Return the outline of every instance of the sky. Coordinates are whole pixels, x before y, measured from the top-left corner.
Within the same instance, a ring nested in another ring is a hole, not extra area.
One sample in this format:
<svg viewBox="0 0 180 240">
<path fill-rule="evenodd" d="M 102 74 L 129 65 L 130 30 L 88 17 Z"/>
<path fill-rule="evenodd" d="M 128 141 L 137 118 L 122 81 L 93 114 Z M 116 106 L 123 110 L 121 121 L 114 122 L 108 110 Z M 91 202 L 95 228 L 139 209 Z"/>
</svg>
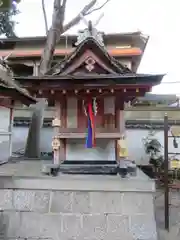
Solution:
<svg viewBox="0 0 180 240">
<path fill-rule="evenodd" d="M 176 94 L 180 96 L 180 73 L 179 69 L 180 41 L 180 28 L 178 22 L 180 22 L 179 5 L 179 0 L 111 0 L 100 12 L 99 10 L 85 19 L 94 21 L 104 12 L 104 16 L 98 24 L 97 29 L 106 33 L 114 33 L 140 31 L 144 34 L 149 36 L 150 38 L 138 70 L 139 73 L 148 73 L 152 74 L 155 73 L 166 74 L 162 84 L 153 88 L 153 93 Z M 41 6 L 41 0 L 21 0 L 21 3 L 17 5 L 21 13 L 14 19 L 18 22 L 16 26 L 16 32 L 19 37 L 30 36 L 41 36 L 45 35 L 45 31 L 43 14 Z M 90 0 L 68 0 L 65 21 L 66 23 L 79 12 Z M 51 25 L 53 5 L 53 0 L 44 0 L 45 3 L 49 27 Z M 80 30 L 86 28 L 85 24 L 82 22 L 67 32 L 68 34 L 75 33 L 75 34 Z M 98 0 L 97 6 L 103 3 L 106 0 Z"/>
</svg>

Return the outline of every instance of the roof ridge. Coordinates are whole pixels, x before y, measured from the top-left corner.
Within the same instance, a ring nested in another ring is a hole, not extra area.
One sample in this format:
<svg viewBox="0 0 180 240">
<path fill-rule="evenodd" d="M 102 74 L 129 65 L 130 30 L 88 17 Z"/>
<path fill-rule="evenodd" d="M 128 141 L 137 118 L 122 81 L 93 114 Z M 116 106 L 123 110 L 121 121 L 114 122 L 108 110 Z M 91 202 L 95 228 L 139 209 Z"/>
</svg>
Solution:
<svg viewBox="0 0 180 240">
<path fill-rule="evenodd" d="M 49 74 L 56 75 L 61 74 L 62 70 L 65 68 L 66 64 L 72 60 L 85 44 L 92 42 L 100 49 L 113 65 L 115 66 L 117 73 L 121 74 L 130 73 L 130 74 L 134 73 L 134 72 L 122 63 L 121 63 L 114 58 L 114 57 L 109 54 L 105 46 L 101 46 L 99 42 L 98 42 L 94 36 L 88 36 L 77 46 L 75 50 L 62 60 L 50 69 L 47 73 L 47 75 L 51 75 Z"/>
</svg>

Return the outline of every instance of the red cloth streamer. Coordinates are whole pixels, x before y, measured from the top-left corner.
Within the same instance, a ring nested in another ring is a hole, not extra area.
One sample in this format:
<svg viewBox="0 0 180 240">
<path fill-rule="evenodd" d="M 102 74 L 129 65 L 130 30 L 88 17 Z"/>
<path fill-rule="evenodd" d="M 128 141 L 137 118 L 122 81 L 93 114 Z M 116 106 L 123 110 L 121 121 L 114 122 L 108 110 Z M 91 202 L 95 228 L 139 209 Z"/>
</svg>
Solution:
<svg viewBox="0 0 180 240">
<path fill-rule="evenodd" d="M 88 118 L 88 132 L 86 140 L 86 147 L 89 148 L 95 147 L 95 128 L 94 113 L 92 108 L 92 104 L 90 101 L 88 104 L 87 114 Z"/>
</svg>

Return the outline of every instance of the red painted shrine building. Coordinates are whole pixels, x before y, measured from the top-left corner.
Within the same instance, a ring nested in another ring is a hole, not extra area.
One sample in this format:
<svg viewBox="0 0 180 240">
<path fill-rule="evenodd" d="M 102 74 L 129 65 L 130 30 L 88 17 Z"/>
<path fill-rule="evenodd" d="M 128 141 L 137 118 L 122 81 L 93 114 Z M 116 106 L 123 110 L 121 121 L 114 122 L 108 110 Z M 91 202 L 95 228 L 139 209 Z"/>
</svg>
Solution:
<svg viewBox="0 0 180 240">
<path fill-rule="evenodd" d="M 1 116 L 1 120 L 0 137 L 1 138 L 0 141 L 1 143 L 3 138 L 7 136 L 8 138 L 8 147 L 9 153 L 5 156 L 5 160 L 3 153 L 1 156 L 1 163 L 7 161 L 10 156 L 11 158 L 12 152 L 12 143 L 13 123 L 13 113 L 14 103 L 16 100 L 22 103 L 27 106 L 34 104 L 38 101 L 37 100 L 29 94 L 27 90 L 22 88 L 14 81 L 12 73 L 9 68 L 5 61 L 2 59 L 0 59 L 0 109 L 4 108 L 9 109 L 9 119 L 6 119 L 7 130 L 3 129 L 3 120 L 4 116 Z"/>
<path fill-rule="evenodd" d="M 50 101 L 55 99 L 55 110 L 52 125 L 54 129 L 54 139 L 52 144 L 54 152 L 54 162 L 59 163 L 65 160 L 117 160 L 121 157 L 118 150 L 122 141 L 118 140 L 126 138 L 124 114 L 124 104 L 130 102 L 138 96 L 144 96 L 145 93 L 151 91 L 151 88 L 161 82 L 163 75 L 158 75 L 138 74 L 133 71 L 122 63 L 121 63 L 109 54 L 104 44 L 102 35 L 94 29 L 90 27 L 86 31 L 80 34 L 76 43 L 76 48 L 63 60 L 56 63 L 48 73 L 43 77 L 39 78 L 38 76 L 16 77 L 16 80 L 34 95 L 39 98 L 46 98 Z M 92 109 L 94 134 L 96 145 L 91 148 L 86 148 L 87 128 L 88 128 L 89 104 L 91 104 Z M 47 139 L 47 141 L 52 141 L 52 139 Z"/>
</svg>

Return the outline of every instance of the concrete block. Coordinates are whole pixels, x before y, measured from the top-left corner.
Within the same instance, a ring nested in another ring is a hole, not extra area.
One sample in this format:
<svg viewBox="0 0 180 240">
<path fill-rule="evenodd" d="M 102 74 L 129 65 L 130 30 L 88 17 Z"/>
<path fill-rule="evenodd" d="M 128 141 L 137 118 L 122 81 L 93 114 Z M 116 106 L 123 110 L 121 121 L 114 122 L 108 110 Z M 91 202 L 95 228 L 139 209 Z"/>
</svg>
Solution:
<svg viewBox="0 0 180 240">
<path fill-rule="evenodd" d="M 107 217 L 107 239 L 122 239 L 124 240 L 129 239 L 127 240 L 132 239 L 132 235 L 129 230 L 129 217 L 127 216 L 123 216 L 119 215 L 109 214 Z"/>
<path fill-rule="evenodd" d="M 13 193 L 13 205 L 16 210 L 21 211 L 27 211 L 40 212 L 45 213 L 49 211 L 49 207 L 50 193 L 49 191 L 40 191 L 22 190 L 15 190 Z"/>
<path fill-rule="evenodd" d="M 72 211 L 72 192 L 66 191 L 53 191 L 51 197 L 51 201 L 50 212 L 55 213 L 71 213 Z"/>
<path fill-rule="evenodd" d="M 0 239 L 6 239 L 8 235 L 7 233 L 8 231 L 8 220 L 9 220 L 7 215 L 5 215 L 2 211 L 0 214 Z"/>
<path fill-rule="evenodd" d="M 112 213 L 121 214 L 122 212 L 122 194 L 119 192 L 92 192 L 90 193 L 91 201 L 91 209 L 92 213 Z"/>
<path fill-rule="evenodd" d="M 154 213 L 153 199 L 153 195 L 152 194 L 144 193 L 138 193 L 130 192 L 128 193 L 124 193 L 122 196 L 122 214 L 127 215 L 145 214 L 148 214 L 153 215 Z"/>
<path fill-rule="evenodd" d="M 130 226 L 129 224 L 131 234 L 133 235 L 134 239 L 152 240 L 157 240 L 157 236 L 156 225 L 154 217 L 153 217 L 149 215 L 135 215 L 130 217 Z"/>
<path fill-rule="evenodd" d="M 12 201 L 13 197 L 12 199 L 13 193 L 12 195 L 12 190 L 0 190 L 0 210 L 12 210 L 13 208 Z"/>
<path fill-rule="evenodd" d="M 19 229 L 19 236 L 29 238 L 47 238 L 51 239 L 56 240 L 60 239 L 61 233 L 61 227 L 62 223 L 61 221 L 62 219 L 60 215 L 43 214 L 30 212 L 21 212 L 21 225 Z"/>
<path fill-rule="evenodd" d="M 79 239 L 80 236 L 82 232 L 82 225 L 81 216 L 79 215 L 69 215 L 63 214 L 62 217 L 62 239 Z"/>
<path fill-rule="evenodd" d="M 91 209 L 90 208 L 90 193 L 88 192 L 73 192 L 73 194 L 72 209 L 73 213 L 89 213 Z"/>
<path fill-rule="evenodd" d="M 105 214 L 103 215 L 96 215 L 88 214 L 83 216 L 83 220 L 82 239 L 104 239 L 106 237 L 107 233 L 107 218 Z"/>
<path fill-rule="evenodd" d="M 20 212 L 5 212 L 4 215 L 5 213 L 8 218 L 7 236 L 10 238 L 13 238 L 11 237 L 15 238 L 19 236 L 19 229 L 21 225 L 21 219 Z"/>
<path fill-rule="evenodd" d="M 20 213 L 16 212 L 9 211 L 5 211 L 0 213 L 0 239 L 7 239 L 12 237 L 13 239 L 16 235 L 17 231 L 19 228 L 21 224 L 20 221 Z"/>
</svg>

